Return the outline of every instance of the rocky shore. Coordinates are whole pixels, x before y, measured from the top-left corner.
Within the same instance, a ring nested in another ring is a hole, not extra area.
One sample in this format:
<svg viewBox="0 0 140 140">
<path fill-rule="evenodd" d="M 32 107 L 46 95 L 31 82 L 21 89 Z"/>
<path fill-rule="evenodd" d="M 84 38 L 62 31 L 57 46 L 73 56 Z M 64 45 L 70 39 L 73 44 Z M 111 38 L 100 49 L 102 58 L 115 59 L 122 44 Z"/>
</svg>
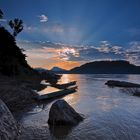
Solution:
<svg viewBox="0 0 140 140">
<path fill-rule="evenodd" d="M 17 122 L 8 108 L 2 100 L 0 100 L 0 139 L 3 140 L 14 140 L 18 139 L 18 137 L 20 134 L 20 126 Z"/>
<path fill-rule="evenodd" d="M 0 139 L 5 140 L 13 140 L 18 139 L 18 135 L 20 135 L 19 131 L 23 131 L 25 130 L 21 127 L 20 126 L 16 120 L 16 118 L 26 110 L 26 111 L 34 106 L 35 106 L 39 103 L 33 98 L 37 95 L 36 94 L 33 90 L 37 90 L 38 91 L 43 89 L 46 88 L 46 85 L 42 85 L 41 82 L 41 81 L 45 79 L 40 75 L 36 75 L 26 76 L 22 77 L 22 76 L 13 77 L 9 77 L 2 75 L 0 75 Z M 52 78 L 50 77 L 49 77 L 50 79 Z M 53 74 L 53 76 L 52 79 L 54 76 Z"/>
<path fill-rule="evenodd" d="M 31 81 L 27 80 L 22 81 L 22 79 L 16 79 L 3 76 L 1 76 L 0 81 L 0 99 L 3 100 L 10 110 L 15 113 L 16 112 L 20 111 L 26 107 L 31 105 L 31 104 L 35 103 L 34 99 L 32 98 L 35 96 L 33 91 L 31 90 L 33 89 L 44 88 L 41 84 L 40 86 L 40 79 Z"/>
</svg>

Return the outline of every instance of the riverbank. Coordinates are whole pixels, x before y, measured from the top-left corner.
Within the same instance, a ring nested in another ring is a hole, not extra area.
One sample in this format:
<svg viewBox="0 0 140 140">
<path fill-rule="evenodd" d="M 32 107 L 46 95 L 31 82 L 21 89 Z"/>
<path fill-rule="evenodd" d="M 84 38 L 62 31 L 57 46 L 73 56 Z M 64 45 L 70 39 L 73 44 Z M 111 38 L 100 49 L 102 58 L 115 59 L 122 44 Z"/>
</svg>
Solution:
<svg viewBox="0 0 140 140">
<path fill-rule="evenodd" d="M 9 77 L 11 78 L 4 76 L 0 76 L 0 99 L 3 100 L 10 110 L 11 112 L 15 113 L 22 110 L 27 107 L 30 106 L 35 103 L 34 99 L 33 99 L 35 95 L 33 91 L 32 91 L 33 89 L 36 90 L 45 88 L 46 86 L 40 84 L 41 80 L 42 79 L 37 76 L 28 76 L 28 79 L 26 78 L 23 79 L 22 77 Z"/>
<path fill-rule="evenodd" d="M 55 76 L 56 76 L 58 80 L 58 75 L 53 74 L 52 78 L 50 74 L 49 73 L 49 78 L 46 78 L 48 74 L 46 72 L 46 77 L 45 77 L 40 74 L 24 76 L 9 77 L 1 75 L 0 76 L 0 98 L 7 106 L 13 114 L 17 114 L 19 111 L 22 112 L 22 110 L 29 108 L 33 106 L 37 105 L 37 103 L 34 99 L 35 95 L 36 97 L 36 92 L 34 92 L 34 90 L 38 91 L 42 90 L 47 87 L 46 85 L 42 84 L 41 83 L 42 80 L 47 80 L 56 79 Z"/>
</svg>

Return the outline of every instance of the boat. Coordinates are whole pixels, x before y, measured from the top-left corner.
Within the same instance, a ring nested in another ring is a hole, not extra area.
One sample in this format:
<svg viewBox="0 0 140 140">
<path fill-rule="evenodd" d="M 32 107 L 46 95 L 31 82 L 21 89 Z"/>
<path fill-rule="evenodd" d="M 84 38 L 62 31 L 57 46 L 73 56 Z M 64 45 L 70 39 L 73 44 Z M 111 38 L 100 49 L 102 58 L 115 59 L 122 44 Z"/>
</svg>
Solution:
<svg viewBox="0 0 140 140">
<path fill-rule="evenodd" d="M 53 87 L 60 89 L 66 89 L 71 86 L 76 85 L 76 82 L 78 81 L 72 81 L 72 82 L 61 84 L 52 84 Z"/>
<path fill-rule="evenodd" d="M 77 91 L 75 90 L 79 87 L 75 86 L 71 86 L 71 87 L 64 89 L 60 90 L 45 94 L 36 96 L 35 99 L 40 100 L 50 99 L 53 98 L 65 95 L 75 92 Z"/>
</svg>

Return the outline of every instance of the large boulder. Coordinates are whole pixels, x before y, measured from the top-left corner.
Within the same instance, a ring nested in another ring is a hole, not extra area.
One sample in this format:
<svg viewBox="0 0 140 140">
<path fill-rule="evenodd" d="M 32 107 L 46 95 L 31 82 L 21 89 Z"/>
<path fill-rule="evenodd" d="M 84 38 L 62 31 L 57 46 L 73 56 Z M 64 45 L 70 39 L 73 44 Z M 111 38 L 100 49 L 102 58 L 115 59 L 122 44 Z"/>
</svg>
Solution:
<svg viewBox="0 0 140 140">
<path fill-rule="evenodd" d="M 83 117 L 79 114 L 64 100 L 57 100 L 51 107 L 49 114 L 48 124 L 53 125 L 75 125 L 79 123 L 79 122 L 83 120 Z"/>
<path fill-rule="evenodd" d="M 18 138 L 19 130 L 19 126 L 11 113 L 8 108 L 2 100 L 0 100 L 0 140 L 16 140 Z"/>
</svg>

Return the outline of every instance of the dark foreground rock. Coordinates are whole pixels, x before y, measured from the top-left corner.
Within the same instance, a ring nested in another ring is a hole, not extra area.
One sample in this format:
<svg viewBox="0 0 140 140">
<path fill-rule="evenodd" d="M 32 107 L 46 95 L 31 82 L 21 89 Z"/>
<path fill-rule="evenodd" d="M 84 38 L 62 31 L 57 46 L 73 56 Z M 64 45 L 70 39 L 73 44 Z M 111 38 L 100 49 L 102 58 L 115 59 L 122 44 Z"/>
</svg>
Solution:
<svg viewBox="0 0 140 140">
<path fill-rule="evenodd" d="M 4 103 L 1 99 L 0 101 L 0 140 L 16 140 L 18 138 L 19 132 L 19 127 L 16 121 L 6 105 Z"/>
<path fill-rule="evenodd" d="M 66 101 L 62 100 L 58 100 L 54 103 L 53 104 L 50 110 L 49 115 L 48 124 L 53 125 L 75 125 L 79 123 L 79 122 L 83 120 L 83 117 L 74 110 Z"/>
<path fill-rule="evenodd" d="M 140 84 L 133 83 L 129 82 L 122 81 L 110 80 L 108 81 L 104 84 L 110 86 L 115 87 L 113 86 L 122 87 L 140 87 Z"/>
</svg>

